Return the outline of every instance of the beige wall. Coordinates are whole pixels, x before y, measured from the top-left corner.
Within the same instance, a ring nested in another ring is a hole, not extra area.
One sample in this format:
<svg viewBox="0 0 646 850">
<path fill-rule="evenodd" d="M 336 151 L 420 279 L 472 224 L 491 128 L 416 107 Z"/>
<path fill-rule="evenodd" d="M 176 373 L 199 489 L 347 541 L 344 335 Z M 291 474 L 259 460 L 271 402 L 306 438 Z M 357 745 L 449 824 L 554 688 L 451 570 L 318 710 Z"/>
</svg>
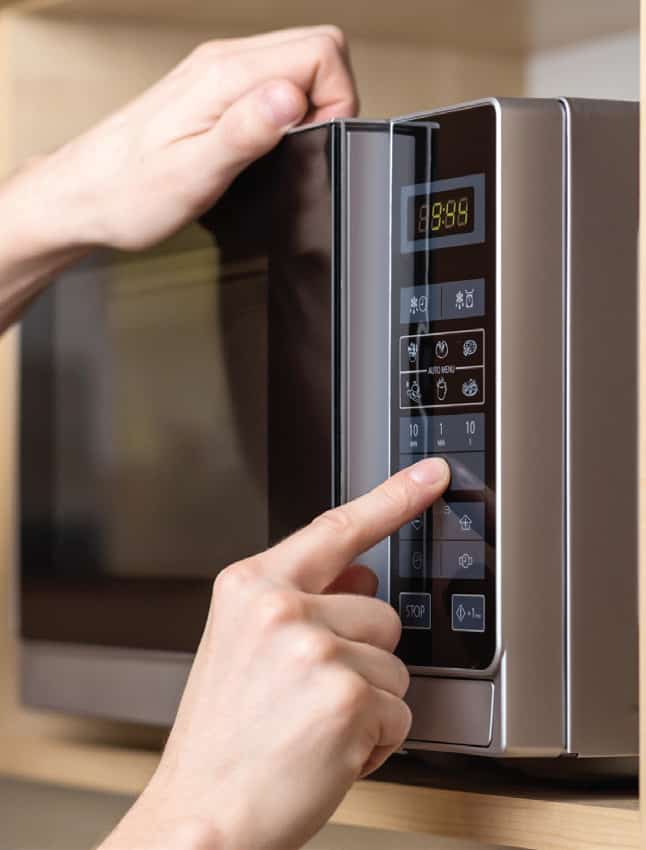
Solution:
<svg viewBox="0 0 646 850">
<path fill-rule="evenodd" d="M 579 97 L 638 100 L 640 92 L 640 40 L 638 28 L 627 32 L 572 45 L 540 50 L 529 54 L 526 69 L 526 92 L 529 96 L 548 97 L 565 95 Z"/>
</svg>

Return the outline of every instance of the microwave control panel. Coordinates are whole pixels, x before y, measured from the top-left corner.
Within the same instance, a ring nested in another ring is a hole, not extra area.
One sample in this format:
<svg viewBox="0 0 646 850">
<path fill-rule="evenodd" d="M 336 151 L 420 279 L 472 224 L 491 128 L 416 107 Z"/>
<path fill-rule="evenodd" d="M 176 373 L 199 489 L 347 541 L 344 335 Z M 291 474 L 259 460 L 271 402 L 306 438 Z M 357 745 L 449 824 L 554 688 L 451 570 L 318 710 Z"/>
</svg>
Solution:
<svg viewBox="0 0 646 850">
<path fill-rule="evenodd" d="M 493 662 L 496 643 L 495 391 L 496 241 L 496 114 L 493 106 L 484 105 L 431 116 L 436 128 L 411 123 L 394 126 L 392 139 L 391 310 L 391 472 L 402 469 L 425 457 L 441 455 L 451 466 L 451 483 L 443 499 L 422 515 L 415 518 L 390 539 L 390 600 L 401 616 L 403 628 L 398 654 L 411 667 L 483 670 Z"/>
</svg>

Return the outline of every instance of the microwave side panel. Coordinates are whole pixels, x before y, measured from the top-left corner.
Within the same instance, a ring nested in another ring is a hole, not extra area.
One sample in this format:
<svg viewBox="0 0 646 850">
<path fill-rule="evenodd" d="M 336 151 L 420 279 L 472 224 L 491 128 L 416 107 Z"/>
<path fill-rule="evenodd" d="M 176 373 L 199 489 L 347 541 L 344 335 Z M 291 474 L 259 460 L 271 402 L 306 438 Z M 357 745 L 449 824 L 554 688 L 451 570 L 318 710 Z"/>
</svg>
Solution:
<svg viewBox="0 0 646 850">
<path fill-rule="evenodd" d="M 637 103 L 576 100 L 563 100 L 568 127 L 569 208 L 568 305 L 568 427 L 567 431 L 568 463 L 568 580 L 567 751 L 583 756 L 635 755 L 638 749 L 637 502 L 638 276 L 637 272 L 639 107 Z"/>
<path fill-rule="evenodd" d="M 564 114 L 558 100 L 512 100 L 500 100 L 501 125 L 499 155 L 500 180 L 499 237 L 500 264 L 498 318 L 498 515 L 501 663 L 495 722 L 499 731 L 498 750 L 505 755 L 551 756 L 564 752 L 565 685 L 564 680 L 565 638 L 564 607 L 564 332 L 563 311 L 565 222 L 564 217 Z"/>
</svg>

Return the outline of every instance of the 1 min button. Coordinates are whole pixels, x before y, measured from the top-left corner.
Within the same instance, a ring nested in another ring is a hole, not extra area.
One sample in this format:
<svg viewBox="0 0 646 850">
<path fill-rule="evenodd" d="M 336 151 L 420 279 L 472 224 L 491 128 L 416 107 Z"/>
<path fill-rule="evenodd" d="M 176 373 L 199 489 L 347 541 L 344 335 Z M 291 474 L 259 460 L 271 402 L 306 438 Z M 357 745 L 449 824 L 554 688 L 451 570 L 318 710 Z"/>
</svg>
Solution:
<svg viewBox="0 0 646 850">
<path fill-rule="evenodd" d="M 485 596 L 481 594 L 453 594 L 451 598 L 451 627 L 453 631 L 460 632 L 474 632 L 481 633 L 485 631 Z"/>
</svg>

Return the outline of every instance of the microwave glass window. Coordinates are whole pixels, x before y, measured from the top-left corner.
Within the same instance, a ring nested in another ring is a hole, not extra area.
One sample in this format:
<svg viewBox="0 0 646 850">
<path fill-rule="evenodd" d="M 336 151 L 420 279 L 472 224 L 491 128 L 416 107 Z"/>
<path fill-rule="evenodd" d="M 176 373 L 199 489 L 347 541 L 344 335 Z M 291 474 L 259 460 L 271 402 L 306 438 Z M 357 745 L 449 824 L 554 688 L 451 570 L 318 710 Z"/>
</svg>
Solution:
<svg viewBox="0 0 646 850">
<path fill-rule="evenodd" d="M 71 565 L 84 558 L 85 568 L 132 576 L 212 576 L 217 568 L 267 545 L 267 469 L 266 454 L 267 386 L 267 260 L 227 268 L 205 233 L 194 233 L 195 247 L 141 259 L 88 266 L 65 279 L 56 295 L 57 323 L 54 348 L 56 374 L 54 507 L 59 561 Z"/>
</svg>

